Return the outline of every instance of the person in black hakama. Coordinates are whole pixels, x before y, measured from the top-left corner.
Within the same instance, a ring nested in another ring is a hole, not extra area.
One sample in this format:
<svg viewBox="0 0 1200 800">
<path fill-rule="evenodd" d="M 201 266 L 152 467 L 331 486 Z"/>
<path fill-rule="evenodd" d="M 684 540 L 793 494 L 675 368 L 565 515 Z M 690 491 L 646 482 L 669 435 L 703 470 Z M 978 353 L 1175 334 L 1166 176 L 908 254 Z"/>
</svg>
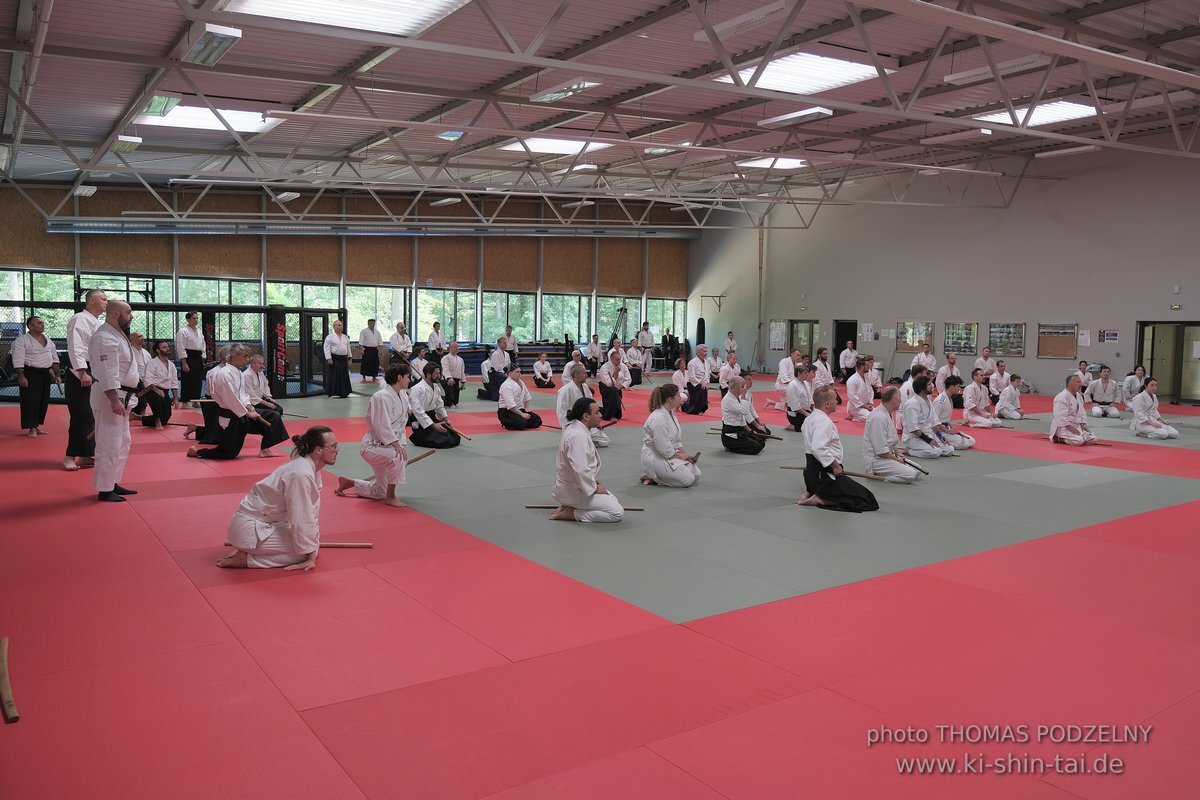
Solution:
<svg viewBox="0 0 1200 800">
<path fill-rule="evenodd" d="M 739 376 L 729 378 L 727 392 L 721 403 L 722 417 L 721 443 L 725 450 L 735 453 L 749 455 L 756 455 L 764 449 L 766 442 L 765 436 L 769 435 L 769 430 L 758 421 L 750 404 L 744 400 L 748 392 L 745 380 Z"/>
<path fill-rule="evenodd" d="M 201 404 L 216 408 L 207 414 L 205 426 L 188 429 L 187 434 L 196 433 L 198 443 L 213 443 L 216 447 L 201 449 L 192 446 L 187 453 L 189 457 L 223 460 L 234 459 L 239 455 L 248 434 L 261 435 L 259 458 L 277 456 L 270 448 L 287 440 L 289 436 L 278 412 L 270 412 L 271 419 L 257 410 L 245 392 L 242 369 L 249 362 L 249 352 L 241 344 L 230 347 L 227 365 L 208 372 L 209 391 L 217 402 Z"/>
<path fill-rule="evenodd" d="M 70 416 L 66 453 L 63 462 L 64 469 L 71 471 L 94 464 L 94 417 L 90 401 L 90 394 L 93 381 L 89 363 L 89 346 L 91 338 L 101 324 L 99 317 L 106 311 L 108 301 L 106 292 L 93 288 L 86 293 L 84 310 L 72 316 L 67 325 L 67 345 L 69 361 L 64 383 L 64 393 Z"/>
<path fill-rule="evenodd" d="M 837 395 L 832 386 L 827 385 L 815 390 L 813 400 L 814 408 L 802 427 L 806 450 L 806 465 L 803 473 L 805 482 L 806 492 L 795 500 L 796 504 L 816 506 L 829 510 L 859 513 L 878 510 L 879 506 L 873 494 L 844 473 L 842 445 L 836 428 L 829 416 L 837 407 Z"/>
<path fill-rule="evenodd" d="M 59 371 L 59 360 L 55 343 L 44 335 L 44 321 L 34 314 L 26 320 L 27 333 L 17 338 L 13 343 L 11 350 L 12 363 L 18 378 L 21 424 L 21 428 L 27 430 L 30 437 L 35 437 L 43 433 L 40 428 L 44 424 L 48 408 L 51 382 L 61 386 Z"/>
<path fill-rule="evenodd" d="M 179 397 L 182 402 L 188 402 L 200 399 L 202 386 L 205 379 L 205 366 L 204 359 L 206 344 L 202 331 L 198 328 L 199 316 L 197 311 L 186 313 L 186 324 L 177 331 L 175 338 L 175 352 L 181 363 Z"/>
<path fill-rule="evenodd" d="M 325 389 L 327 397 L 348 397 L 352 391 L 349 372 L 349 359 L 352 351 L 349 337 L 344 334 L 342 321 L 338 320 L 333 323 L 333 332 L 324 339 L 323 347 L 326 364 Z"/>
</svg>

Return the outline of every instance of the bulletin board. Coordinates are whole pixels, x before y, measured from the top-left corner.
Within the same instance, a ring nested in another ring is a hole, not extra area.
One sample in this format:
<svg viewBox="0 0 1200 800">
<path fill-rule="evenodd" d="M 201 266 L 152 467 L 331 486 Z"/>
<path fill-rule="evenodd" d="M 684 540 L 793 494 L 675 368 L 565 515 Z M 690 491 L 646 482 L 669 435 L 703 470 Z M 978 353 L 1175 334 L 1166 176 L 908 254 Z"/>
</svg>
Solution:
<svg viewBox="0 0 1200 800">
<path fill-rule="evenodd" d="M 930 344 L 932 350 L 934 327 L 933 322 L 911 322 L 899 321 L 896 326 L 896 352 L 908 352 L 915 353 L 920 351 L 920 343 L 924 342 Z"/>
<path fill-rule="evenodd" d="M 977 354 L 978 344 L 978 323 L 956 322 L 945 322 L 943 329 L 943 353 L 968 354 L 973 355 Z"/>
<path fill-rule="evenodd" d="M 1038 334 L 1037 357 L 1051 359 L 1075 359 L 1077 355 L 1077 345 L 1078 323 L 1038 323 Z"/>
<path fill-rule="evenodd" d="M 989 324 L 988 346 L 993 357 L 1023 357 L 1025 353 L 1025 323 L 1007 322 L 994 322 Z"/>
</svg>

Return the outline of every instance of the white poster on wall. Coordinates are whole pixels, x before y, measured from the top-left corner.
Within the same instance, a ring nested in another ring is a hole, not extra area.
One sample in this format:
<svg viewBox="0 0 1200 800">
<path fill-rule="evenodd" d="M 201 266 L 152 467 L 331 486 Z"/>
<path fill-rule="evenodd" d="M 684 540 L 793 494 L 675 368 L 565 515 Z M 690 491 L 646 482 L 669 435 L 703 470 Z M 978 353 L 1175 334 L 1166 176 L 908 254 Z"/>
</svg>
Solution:
<svg viewBox="0 0 1200 800">
<path fill-rule="evenodd" d="M 863 323 L 862 330 L 861 339 L 868 341 L 874 340 L 874 330 L 873 323 L 867 322 Z"/>
<path fill-rule="evenodd" d="M 1086 347 L 1090 346 L 1090 330 L 1080 330 L 1078 333 L 1077 345 L 1082 347 Z"/>
</svg>

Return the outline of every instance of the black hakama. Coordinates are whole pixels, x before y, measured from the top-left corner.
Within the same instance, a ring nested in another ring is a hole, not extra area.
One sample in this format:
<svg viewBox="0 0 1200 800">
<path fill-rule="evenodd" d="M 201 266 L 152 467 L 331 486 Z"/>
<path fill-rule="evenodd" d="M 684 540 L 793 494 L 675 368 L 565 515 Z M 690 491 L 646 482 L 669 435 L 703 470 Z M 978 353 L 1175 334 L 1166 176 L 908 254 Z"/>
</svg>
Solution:
<svg viewBox="0 0 1200 800">
<path fill-rule="evenodd" d="M 349 356 L 333 354 L 331 358 L 332 363 L 326 365 L 325 376 L 325 392 L 328 397 L 339 397 L 344 398 L 349 396 L 351 392 L 351 386 L 349 372 Z"/>
<path fill-rule="evenodd" d="M 766 440 L 747 431 L 745 427 L 722 424 L 721 443 L 727 451 L 740 454 L 751 455 L 756 455 L 764 449 Z"/>
<path fill-rule="evenodd" d="M 785 412 L 789 425 L 797 432 L 801 431 L 804 421 L 807 417 L 806 415 L 799 413 L 794 415 L 789 412 Z"/>
<path fill-rule="evenodd" d="M 642 383 L 643 370 L 639 367 L 630 367 L 629 370 L 631 380 L 630 381 L 631 386 L 636 386 Z"/>
<path fill-rule="evenodd" d="M 19 388 L 21 429 L 30 429 L 41 426 L 45 423 L 49 403 L 51 379 L 51 369 L 26 366 L 23 370 L 28 387 Z"/>
<path fill-rule="evenodd" d="M 448 406 L 458 406 L 461 388 L 461 384 L 459 380 L 452 378 L 446 378 L 441 383 L 444 394 L 444 404 Z"/>
<path fill-rule="evenodd" d="M 688 402 L 681 407 L 681 410 L 688 414 L 697 415 L 705 413 L 709 407 L 707 385 L 702 385 L 691 383 L 687 383 Z"/>
<path fill-rule="evenodd" d="M 500 423 L 506 430 L 522 430 L 539 428 L 543 423 L 539 415 L 530 411 L 525 412 L 529 415 L 528 420 L 511 410 L 502 408 L 497 412 Z"/>
<path fill-rule="evenodd" d="M 504 373 L 493 370 L 489 372 L 487 381 L 484 384 L 477 392 L 477 399 L 495 402 L 499 402 L 499 391 L 506 378 Z"/>
<path fill-rule="evenodd" d="M 607 420 L 615 419 L 620 420 L 623 415 L 623 411 L 622 394 L 620 389 L 600 383 L 599 388 L 602 400 L 602 419 Z"/>
<path fill-rule="evenodd" d="M 452 430 L 439 431 L 432 427 L 420 428 L 414 424 L 409 439 L 414 447 L 438 449 L 447 449 L 456 447 L 461 444 L 461 438 L 457 432 Z"/>
<path fill-rule="evenodd" d="M 363 347 L 363 351 L 360 366 L 360 375 L 365 379 L 374 379 L 378 376 L 379 370 L 379 352 L 378 347 Z"/>
<path fill-rule="evenodd" d="M 534 382 L 537 388 L 555 388 L 555 384 L 552 379 L 544 379 L 534 376 Z"/>
<path fill-rule="evenodd" d="M 65 454 L 67 457 L 90 458 L 94 457 L 95 447 L 94 439 L 88 437 L 94 430 L 94 418 L 90 402 L 91 387 L 83 387 L 74 370 L 68 369 L 65 376 L 64 391 L 70 415 L 70 420 L 67 445 Z"/>
<path fill-rule="evenodd" d="M 197 456 L 204 459 L 229 460 L 236 458 L 240 453 L 250 427 L 259 425 L 246 417 L 238 417 L 228 410 L 219 407 L 214 403 L 205 403 L 204 406 L 212 406 L 215 410 L 205 414 L 206 424 L 196 429 L 196 442 L 215 444 L 215 447 L 198 449 Z M 227 421 L 227 425 L 222 427 L 221 420 Z M 207 422 L 211 418 L 213 423 Z"/>
<path fill-rule="evenodd" d="M 186 371 L 181 367 L 179 371 L 180 387 L 180 401 L 185 402 L 200 399 L 201 395 L 201 388 L 205 377 L 204 354 L 201 350 L 187 349 L 182 360 L 188 366 Z"/>
<path fill-rule="evenodd" d="M 167 425 L 172 415 L 172 405 L 169 395 L 159 395 L 151 388 L 141 398 L 141 405 L 145 405 L 145 411 L 141 418 L 142 427 L 156 427 L 156 424 Z"/>
<path fill-rule="evenodd" d="M 803 472 L 806 490 L 831 504 L 818 506 L 828 510 L 859 513 L 878 510 L 879 506 L 873 494 L 867 489 L 846 475 L 835 476 L 826 468 L 822 466 L 817 458 L 810 453 L 806 457 L 806 466 Z"/>
</svg>

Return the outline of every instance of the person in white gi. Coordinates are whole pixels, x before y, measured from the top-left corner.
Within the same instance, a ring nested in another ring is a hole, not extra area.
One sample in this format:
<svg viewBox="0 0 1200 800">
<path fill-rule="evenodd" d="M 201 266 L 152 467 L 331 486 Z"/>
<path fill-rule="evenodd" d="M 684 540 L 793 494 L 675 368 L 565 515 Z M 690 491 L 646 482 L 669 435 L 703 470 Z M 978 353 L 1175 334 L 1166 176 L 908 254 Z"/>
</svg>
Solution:
<svg viewBox="0 0 1200 800">
<path fill-rule="evenodd" d="M 530 410 L 531 393 L 521 378 L 521 370 L 519 364 L 512 364 L 508 366 L 507 378 L 500 388 L 497 414 L 501 425 L 506 429 L 515 431 L 539 428 L 542 424 L 541 416 Z"/>
<path fill-rule="evenodd" d="M 976 445 L 976 440 L 965 433 L 954 429 L 950 423 L 956 403 L 955 399 L 959 398 L 957 405 L 961 405 L 961 397 L 963 392 L 962 379 L 953 375 L 946 378 L 945 389 L 932 403 L 933 414 L 935 424 L 933 430 L 938 437 L 958 450 L 968 449 Z"/>
<path fill-rule="evenodd" d="M 333 331 L 324 339 L 323 348 L 326 366 L 325 385 L 325 392 L 328 397 L 348 397 L 352 391 L 349 373 L 349 361 L 351 353 L 351 343 L 349 338 L 343 331 L 343 323 L 336 319 L 333 324 Z"/>
<path fill-rule="evenodd" d="M 1085 402 L 1092 402 L 1091 412 L 1094 417 L 1103 417 L 1120 418 L 1121 412 L 1117 406 L 1123 402 L 1122 385 L 1111 379 L 1111 369 L 1105 365 L 1101 365 L 1099 377 L 1090 383 L 1084 393 Z"/>
<path fill-rule="evenodd" d="M 93 437 L 94 421 L 90 399 L 90 388 L 93 382 L 89 369 L 89 341 L 101 324 L 99 317 L 105 313 L 108 301 L 105 291 L 93 289 L 87 292 L 85 298 L 85 309 L 70 318 L 67 325 L 67 344 L 69 368 L 66 372 L 64 384 L 64 393 L 70 416 L 67 445 L 63 465 L 64 469 L 71 471 L 92 464 L 95 446 Z"/>
<path fill-rule="evenodd" d="M 511 325 L 505 327 L 505 334 L 503 338 L 503 348 L 508 355 L 511 363 L 517 364 L 519 355 L 519 346 Z"/>
<path fill-rule="evenodd" d="M 282 412 L 282 408 L 273 398 L 270 387 L 269 377 L 265 370 L 265 358 L 260 354 L 253 354 L 249 360 L 249 366 L 242 373 L 244 390 L 251 404 L 260 414 L 265 410 Z"/>
<path fill-rule="evenodd" d="M 566 366 L 564 385 L 558 392 L 556 396 L 556 415 L 560 428 L 565 428 L 567 421 L 567 414 L 577 401 L 582 398 L 593 398 L 592 389 L 586 384 L 587 366 L 581 363 L 573 363 Z M 597 447 L 607 447 L 610 441 L 606 432 L 599 427 L 590 430 L 591 438 Z"/>
<path fill-rule="evenodd" d="M 866 362 L 867 370 L 864 376 L 864 380 L 868 383 L 872 390 L 873 399 L 880 399 L 883 387 L 880 371 L 875 368 L 875 360 L 873 356 L 869 355 L 863 355 Z"/>
<path fill-rule="evenodd" d="M 1002 424 L 992 409 L 988 390 L 984 383 L 984 374 L 982 368 L 974 368 L 971 375 L 972 382 L 964 391 L 963 421 L 972 428 L 990 428 L 997 427 Z"/>
<path fill-rule="evenodd" d="M 998 360 L 993 373 L 987 380 L 990 396 L 993 404 L 997 403 L 1002 393 L 1010 384 L 1010 375 L 1006 370 L 1006 365 L 1004 360 Z"/>
<path fill-rule="evenodd" d="M 737 377 L 741 375 L 741 370 L 736 352 L 727 352 L 726 362 L 721 368 L 719 372 L 719 384 L 721 396 L 724 397 L 728 391 L 729 379 L 733 377 Z"/>
<path fill-rule="evenodd" d="M 563 429 L 556 458 L 556 479 L 552 496 L 559 505 L 548 515 L 551 520 L 572 520 L 582 522 L 618 522 L 623 519 L 624 509 L 616 497 L 612 495 L 599 479 L 601 461 L 589 432 L 600 425 L 600 411 L 594 400 L 581 397 L 567 414 L 567 423 Z"/>
<path fill-rule="evenodd" d="M 878 504 L 872 493 L 844 473 L 842 444 L 835 425 L 829 416 L 837 407 L 835 390 L 829 385 L 814 392 L 814 410 L 802 430 L 805 441 L 806 463 L 804 471 L 805 493 L 795 500 L 798 505 L 822 507 L 831 510 L 857 513 L 878 510 Z"/>
<path fill-rule="evenodd" d="M 1082 396 L 1080 392 L 1081 380 L 1077 374 L 1073 373 L 1066 379 L 1066 388 L 1055 397 L 1053 403 L 1053 416 L 1050 433 L 1050 439 L 1055 442 L 1078 446 L 1094 442 L 1097 438 L 1087 426 Z"/>
<path fill-rule="evenodd" d="M 441 330 L 440 322 L 433 322 L 432 331 L 428 337 L 427 344 L 430 359 L 439 361 L 446 350 L 446 339 Z"/>
<path fill-rule="evenodd" d="M 1001 391 L 996 406 L 996 414 L 998 418 L 1018 420 L 1025 417 L 1020 405 L 1020 383 L 1021 379 L 1019 375 L 1006 375 L 1010 383 Z"/>
<path fill-rule="evenodd" d="M 449 351 L 441 360 L 443 378 L 442 385 L 445 397 L 444 401 L 447 408 L 457 408 L 461 392 L 466 382 L 464 359 L 458 355 L 459 347 L 457 342 L 450 342 Z"/>
<path fill-rule="evenodd" d="M 1079 362 L 1079 368 L 1074 374 L 1080 377 L 1081 383 L 1081 390 L 1085 390 L 1090 384 L 1092 380 L 1092 375 L 1088 368 L 1090 363 L 1084 359 Z"/>
<path fill-rule="evenodd" d="M 153 357 L 151 353 L 145 349 L 145 339 L 144 335 L 138 332 L 131 332 L 128 337 L 133 351 L 133 357 L 139 373 L 139 380 L 144 382 L 146 373 L 147 366 Z"/>
<path fill-rule="evenodd" d="M 481 374 L 483 378 L 483 385 L 477 392 L 477 399 L 499 401 L 499 389 L 505 378 L 508 365 L 512 362 L 507 352 L 504 348 L 505 337 L 499 337 L 496 346 L 488 355 L 481 365 Z"/>
<path fill-rule="evenodd" d="M 621 419 L 623 415 L 623 390 L 631 386 L 631 377 L 628 369 L 621 361 L 620 350 L 610 352 L 609 360 L 598 370 L 598 379 L 603 405 L 603 420 Z"/>
<path fill-rule="evenodd" d="M 216 444 L 213 448 L 202 449 L 190 447 L 186 455 L 205 459 L 227 460 L 236 458 L 240 453 L 247 434 L 261 435 L 259 458 L 276 457 L 270 447 L 288 440 L 288 435 L 280 413 L 273 409 L 260 411 L 251 401 L 245 389 L 243 369 L 251 359 L 247 348 L 241 344 L 234 344 L 224 353 L 218 352 L 219 357 L 225 364 L 208 372 L 208 386 L 215 403 L 216 413 L 206 416 L 205 426 L 189 425 L 184 438 L 195 432 L 198 442 Z"/>
<path fill-rule="evenodd" d="M 146 427 L 152 426 L 157 430 L 163 430 L 166 423 L 170 420 L 173 410 L 179 408 L 178 386 L 179 386 L 177 369 L 171 358 L 171 344 L 167 341 L 161 341 L 156 344 L 156 356 L 147 365 L 144 380 L 145 387 L 140 394 L 146 402 L 150 411 L 142 416 L 142 425 Z"/>
<path fill-rule="evenodd" d="M 746 381 L 742 378 L 736 376 L 730 379 L 729 390 L 721 402 L 722 419 L 721 440 L 722 446 L 729 452 L 748 455 L 756 455 L 764 449 L 766 441 L 765 436 L 770 435 L 769 430 L 757 420 L 752 409 L 742 401 L 747 390 Z"/>
<path fill-rule="evenodd" d="M 738 349 L 738 344 L 734 336 L 734 331 L 728 331 L 726 340 L 724 342 L 725 351 L 727 355 L 731 352 L 736 353 Z"/>
<path fill-rule="evenodd" d="M 390 360 L 394 363 L 399 360 L 403 360 L 407 361 L 411 354 L 412 350 L 412 341 L 406 331 L 405 324 L 399 321 L 396 325 L 396 332 L 389 337 L 389 342 L 392 352 Z"/>
<path fill-rule="evenodd" d="M 1122 394 L 1127 403 L 1141 391 L 1143 387 L 1146 375 L 1146 371 L 1143 366 L 1139 365 L 1135 367 L 1133 372 L 1126 376 L 1122 384 Z"/>
<path fill-rule="evenodd" d="M 809 367 L 803 364 L 797 364 L 795 368 L 794 380 L 787 385 L 785 410 L 788 421 L 796 431 L 801 431 L 804 421 L 811 413 L 813 408 L 811 380 L 812 375 Z"/>
<path fill-rule="evenodd" d="M 1152 377 L 1147 377 L 1144 383 L 1143 390 L 1130 401 L 1129 408 L 1133 413 L 1130 428 L 1135 431 L 1136 435 L 1152 439 L 1162 439 L 1179 438 L 1179 431 L 1163 421 L 1159 412 L 1159 401 L 1157 397 L 1157 380 Z"/>
<path fill-rule="evenodd" d="M 868 363 L 865 358 L 857 357 L 853 371 L 846 384 L 847 396 L 847 419 L 853 421 L 866 422 L 874 408 L 874 392 L 867 380 Z"/>
<path fill-rule="evenodd" d="M 129 304 L 119 300 L 108 302 L 105 323 L 98 328 L 89 341 L 89 359 L 95 384 L 90 395 L 90 403 L 95 422 L 95 468 L 93 484 L 101 501 L 124 502 L 124 496 L 138 493 L 120 485 L 131 444 L 128 410 L 137 403 L 132 398 L 140 380 L 131 345 L 124 332 L 133 318 Z"/>
<path fill-rule="evenodd" d="M 900 386 L 901 404 L 902 410 L 904 405 L 909 399 L 915 395 L 914 383 L 917 378 L 924 375 L 928 377 L 932 392 L 933 375 L 928 373 L 928 370 L 922 365 L 913 365 L 910 371 L 909 378 Z"/>
<path fill-rule="evenodd" d="M 12 363 L 17 375 L 20 401 L 21 428 L 27 430 L 29 438 L 45 433 L 41 429 L 48 411 L 51 381 L 61 387 L 57 349 L 53 340 L 44 335 L 44 321 L 34 314 L 26 319 L 27 332 L 13 342 L 11 350 Z"/>
<path fill-rule="evenodd" d="M 854 348 L 854 344 L 853 340 L 848 340 L 845 347 L 839 356 L 839 365 L 843 382 L 848 382 L 852 374 L 856 371 L 859 354 Z"/>
<path fill-rule="evenodd" d="M 997 369 L 998 362 L 991 357 L 991 352 L 989 347 L 986 346 L 982 348 L 981 356 L 977 358 L 974 364 L 974 368 L 981 369 L 983 373 L 985 385 L 989 384 L 991 378 Z"/>
<path fill-rule="evenodd" d="M 957 356 L 953 353 L 946 354 L 947 363 L 937 370 L 936 376 L 935 387 L 938 394 L 945 393 L 945 381 L 951 376 L 957 377 L 961 379 L 961 373 L 959 369 L 956 365 Z"/>
<path fill-rule="evenodd" d="M 777 378 L 774 385 L 779 395 L 779 400 L 773 403 L 768 401 L 767 408 L 773 406 L 778 410 L 784 410 L 787 406 L 787 390 L 790 383 L 795 380 L 796 368 L 801 360 L 801 354 L 799 350 L 792 350 L 791 354 L 781 359 L 778 364 Z"/>
<path fill-rule="evenodd" d="M 629 371 L 631 376 L 631 386 L 642 384 L 643 366 L 643 355 L 638 346 L 635 338 L 627 350 L 622 355 L 622 362 Z"/>
<path fill-rule="evenodd" d="M 930 344 L 921 341 L 920 346 L 920 352 L 917 353 L 912 360 L 910 368 L 919 364 L 932 374 L 937 370 L 937 360 L 930 352 Z"/>
<path fill-rule="evenodd" d="M 546 353 L 541 353 L 538 359 L 533 365 L 532 369 L 534 377 L 534 383 L 539 388 L 554 388 L 553 375 L 553 366 L 548 360 Z"/>
<path fill-rule="evenodd" d="M 427 448 L 440 449 L 449 449 L 461 445 L 461 436 L 453 427 L 446 412 L 440 385 L 442 378 L 440 365 L 429 363 L 424 367 L 422 380 L 414 385 L 409 392 L 410 409 L 413 417 L 411 440 L 414 445 Z"/>
<path fill-rule="evenodd" d="M 688 399 L 682 409 L 684 413 L 695 415 L 704 414 L 708 408 L 708 385 L 709 371 L 707 361 L 707 347 L 702 344 L 697 346 L 695 356 L 687 363 L 686 388 Z"/>
<path fill-rule="evenodd" d="M 906 462 L 898 449 L 899 444 L 893 416 L 900 406 L 898 387 L 890 386 L 882 392 L 881 405 L 871 411 L 866 422 L 862 443 L 862 452 L 867 473 L 884 477 L 888 483 L 911 483 L 921 477 L 921 473 Z"/>
<path fill-rule="evenodd" d="M 951 455 L 954 450 L 953 446 L 939 438 L 934 430 L 936 423 L 929 397 L 931 393 L 930 378 L 924 371 L 913 382 L 914 395 L 902 403 L 901 409 L 902 419 L 903 442 L 910 456 L 917 458 L 935 458 Z"/>
<path fill-rule="evenodd" d="M 605 358 L 604 349 L 598 338 L 598 334 L 593 334 L 591 341 L 586 347 L 584 354 L 588 364 L 589 374 L 594 376 Z"/>
<path fill-rule="evenodd" d="M 290 460 L 256 483 L 240 504 L 230 523 L 226 538 L 236 550 L 216 562 L 219 568 L 276 568 L 309 571 L 317 565 L 320 542 L 319 518 L 322 483 L 320 473 L 323 468 L 335 464 L 338 453 L 338 444 L 332 430 L 323 426 L 312 426 L 303 435 L 293 437 L 295 449 Z"/>
<path fill-rule="evenodd" d="M 704 383 L 719 382 L 719 377 L 720 368 L 724 361 L 720 358 L 720 349 L 714 346 L 705 360 L 705 365 L 707 372 L 707 379 Z"/>
<path fill-rule="evenodd" d="M 680 391 L 681 403 L 685 405 L 688 401 L 687 380 L 687 362 L 682 356 L 675 361 L 675 371 L 671 376 L 672 383 L 678 387 Z"/>
<path fill-rule="evenodd" d="M 420 382 L 423 378 L 424 373 L 423 371 L 426 364 L 431 363 L 424 357 L 427 351 L 425 345 L 418 344 L 414 346 L 413 354 L 409 361 L 411 375 L 409 380 L 414 384 Z"/>
<path fill-rule="evenodd" d="M 649 403 L 650 413 L 643 427 L 643 440 L 641 454 L 642 475 L 639 480 L 644 485 L 659 485 L 677 488 L 687 488 L 698 482 L 701 473 L 697 465 L 700 453 L 690 454 L 683 448 L 680 426 L 675 416 L 675 412 L 681 404 L 678 387 L 673 384 L 667 384 L 653 389 Z"/>
<path fill-rule="evenodd" d="M 404 446 L 406 442 L 406 427 L 410 413 L 408 391 L 410 373 L 398 365 L 391 365 L 384 372 L 384 384 L 371 397 L 366 414 L 368 429 L 361 442 L 360 455 L 375 471 L 371 480 L 357 480 L 340 476 L 335 494 L 345 497 L 348 490 L 353 489 L 358 497 L 374 500 L 381 500 L 387 505 L 398 508 L 408 507 L 396 495 L 397 487 L 405 483 L 405 467 L 408 459 Z"/>
<path fill-rule="evenodd" d="M 812 364 L 811 368 L 814 373 L 813 382 L 814 394 L 816 390 L 834 383 L 834 378 L 828 360 L 828 348 L 822 347 L 817 350 L 816 359 Z M 835 389 L 835 396 L 839 405 L 841 402 L 841 397 L 836 395 Z"/>
<path fill-rule="evenodd" d="M 643 372 L 647 373 L 653 368 L 654 348 L 654 336 L 650 329 L 649 322 L 644 322 L 636 337 L 638 348 L 642 355 L 642 363 L 641 367 Z"/>
<path fill-rule="evenodd" d="M 206 342 L 202 331 L 198 328 L 199 318 L 198 312 L 192 311 L 185 315 L 186 324 L 177 331 L 175 338 L 175 355 L 180 361 L 182 370 L 181 377 L 181 401 L 190 402 L 200 399 L 202 385 L 205 379 L 205 361 Z"/>
<path fill-rule="evenodd" d="M 375 326 L 376 319 L 368 319 L 366 328 L 362 329 L 358 337 L 358 343 L 362 350 L 360 358 L 360 374 L 363 382 L 377 382 L 380 362 L 380 349 L 383 343 L 382 334 Z"/>
</svg>

